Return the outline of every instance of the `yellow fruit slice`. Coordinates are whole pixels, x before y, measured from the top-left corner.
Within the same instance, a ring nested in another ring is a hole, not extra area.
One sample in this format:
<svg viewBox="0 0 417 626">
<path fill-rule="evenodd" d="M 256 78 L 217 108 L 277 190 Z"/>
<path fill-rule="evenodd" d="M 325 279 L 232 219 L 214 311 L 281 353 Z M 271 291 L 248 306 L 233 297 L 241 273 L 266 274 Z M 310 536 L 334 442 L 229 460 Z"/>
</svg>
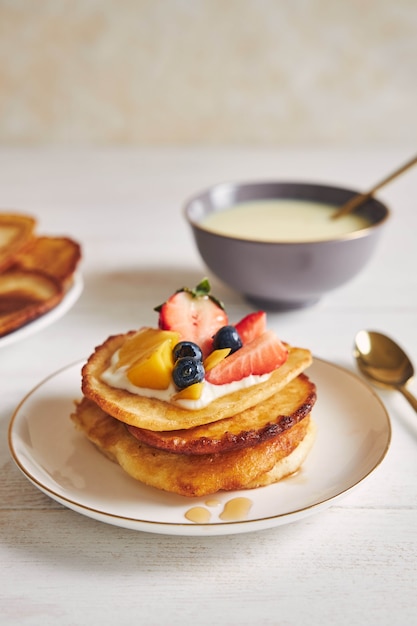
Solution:
<svg viewBox="0 0 417 626">
<path fill-rule="evenodd" d="M 172 354 L 172 348 L 170 340 L 167 340 L 158 346 L 147 358 L 143 358 L 130 367 L 127 373 L 128 378 L 135 386 L 155 389 L 167 389 L 171 381 L 173 368 L 174 364 Z"/>
<path fill-rule="evenodd" d="M 120 350 L 118 362 L 117 366 L 120 367 L 132 364 L 151 355 L 153 351 L 157 349 L 159 345 L 169 339 L 173 348 L 180 339 L 180 334 L 172 331 L 166 331 L 148 327 L 143 327 L 131 337 L 125 341 Z"/>
<path fill-rule="evenodd" d="M 209 354 L 204 361 L 204 367 L 205 371 L 209 371 L 211 369 L 226 357 L 227 357 L 231 350 L 230 348 L 221 349 L 215 350 Z"/>
<path fill-rule="evenodd" d="M 200 382 L 201 383 L 196 383 L 189 386 L 176 393 L 173 397 L 174 400 L 185 399 L 198 400 L 201 396 L 202 391 L 204 383 Z"/>
<path fill-rule="evenodd" d="M 150 328 L 144 328 L 127 340 L 120 350 L 118 366 L 130 365 L 127 374 L 128 379 L 136 386 L 154 389 L 167 389 L 172 379 L 172 372 L 174 364 L 172 352 L 174 347 L 180 339 L 180 334 L 173 332 Z"/>
</svg>

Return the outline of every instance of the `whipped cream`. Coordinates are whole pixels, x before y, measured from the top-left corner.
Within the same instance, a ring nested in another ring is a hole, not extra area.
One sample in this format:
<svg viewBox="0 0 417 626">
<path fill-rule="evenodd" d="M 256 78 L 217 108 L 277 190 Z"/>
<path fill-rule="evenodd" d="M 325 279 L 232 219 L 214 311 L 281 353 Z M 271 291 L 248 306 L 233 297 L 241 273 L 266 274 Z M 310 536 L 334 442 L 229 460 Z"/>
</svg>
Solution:
<svg viewBox="0 0 417 626">
<path fill-rule="evenodd" d="M 178 390 L 172 382 L 167 389 L 162 390 L 139 387 L 131 383 L 127 376 L 129 365 L 121 367 L 117 367 L 119 351 L 117 351 L 112 355 L 110 367 L 102 373 L 101 378 L 105 383 L 112 387 L 122 389 L 134 394 L 157 399 L 174 404 L 188 410 L 197 410 L 207 406 L 216 399 L 238 390 L 245 389 L 266 381 L 270 378 L 271 374 L 255 375 L 251 375 L 240 380 L 222 385 L 215 385 L 208 382 L 204 381 L 202 393 L 198 400 L 184 399 L 173 399 Z"/>
</svg>

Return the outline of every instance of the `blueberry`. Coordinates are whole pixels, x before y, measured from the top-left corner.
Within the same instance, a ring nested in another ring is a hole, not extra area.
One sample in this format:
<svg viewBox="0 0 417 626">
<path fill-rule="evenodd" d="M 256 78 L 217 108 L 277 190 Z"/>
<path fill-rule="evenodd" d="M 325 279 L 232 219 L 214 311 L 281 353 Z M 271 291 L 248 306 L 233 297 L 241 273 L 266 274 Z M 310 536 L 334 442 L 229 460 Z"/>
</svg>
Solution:
<svg viewBox="0 0 417 626">
<path fill-rule="evenodd" d="M 175 345 L 173 350 L 173 354 L 174 362 L 180 358 L 187 357 L 198 358 L 196 359 L 202 360 L 202 351 L 198 345 L 190 341 L 182 341 Z"/>
<path fill-rule="evenodd" d="M 235 327 L 230 325 L 227 325 L 220 328 L 214 336 L 213 339 L 213 349 L 219 349 L 230 348 L 231 350 L 230 354 L 236 351 L 241 348 L 243 344 L 238 332 Z"/>
<path fill-rule="evenodd" d="M 205 373 L 203 364 L 200 359 L 191 357 L 183 357 L 178 359 L 175 363 L 172 375 L 174 383 L 178 389 L 182 389 L 199 382 L 203 381 Z"/>
</svg>

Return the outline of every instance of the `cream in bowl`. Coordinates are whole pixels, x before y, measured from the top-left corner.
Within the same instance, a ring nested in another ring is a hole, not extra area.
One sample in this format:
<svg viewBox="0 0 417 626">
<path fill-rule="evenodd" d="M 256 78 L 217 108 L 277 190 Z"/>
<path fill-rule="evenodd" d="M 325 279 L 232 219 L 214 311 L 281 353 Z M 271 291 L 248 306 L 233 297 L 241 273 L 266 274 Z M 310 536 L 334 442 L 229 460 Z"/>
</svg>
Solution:
<svg viewBox="0 0 417 626">
<path fill-rule="evenodd" d="M 354 191 L 337 187 L 302 183 L 261 182 L 257 183 L 226 183 L 217 185 L 191 198 L 185 205 L 185 215 L 191 227 L 199 251 L 207 267 L 219 278 L 258 306 L 268 309 L 288 309 L 307 306 L 317 301 L 325 293 L 341 286 L 360 272 L 371 257 L 389 213 L 387 207 L 372 197 L 352 214 L 333 220 L 332 216 L 340 206 L 356 194 Z"/>
<path fill-rule="evenodd" d="M 211 212 L 201 223 L 202 227 L 214 233 L 236 238 L 268 242 L 295 242 L 329 240 L 370 226 L 369 220 L 362 216 L 354 213 L 347 215 L 342 219 L 333 220 L 332 217 L 337 207 L 322 203 L 291 199 L 269 199 L 265 200 L 242 202 L 226 210 Z"/>
</svg>

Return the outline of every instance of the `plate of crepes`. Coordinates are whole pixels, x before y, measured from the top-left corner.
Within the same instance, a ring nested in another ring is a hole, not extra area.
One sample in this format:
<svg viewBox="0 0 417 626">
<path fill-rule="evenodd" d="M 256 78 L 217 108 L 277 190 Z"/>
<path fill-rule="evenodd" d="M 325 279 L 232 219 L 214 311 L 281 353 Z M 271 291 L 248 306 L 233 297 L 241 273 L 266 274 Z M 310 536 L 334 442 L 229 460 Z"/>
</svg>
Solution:
<svg viewBox="0 0 417 626">
<path fill-rule="evenodd" d="M 73 305 L 81 294 L 83 286 L 81 276 L 77 271 L 81 257 L 81 248 L 78 242 L 67 236 L 48 236 L 37 233 L 37 219 L 29 215 L 16 213 L 0 213 L 0 347 L 19 341 L 51 324 L 64 315 Z"/>
<path fill-rule="evenodd" d="M 269 327 L 265 311 L 250 312 L 237 322 L 230 321 L 223 305 L 212 295 L 206 278 L 195 289 L 181 288 L 154 309 L 158 316 L 155 327 L 144 327 L 106 338 L 89 357 L 51 375 L 26 396 L 14 412 L 9 429 L 9 445 L 13 459 L 27 478 L 48 496 L 71 509 L 96 520 L 131 529 L 155 533 L 206 536 L 246 532 L 278 526 L 322 510 L 363 482 L 383 460 L 389 447 L 391 432 L 389 417 L 380 399 L 366 383 L 345 369 L 312 356 L 308 349 L 287 344 Z"/>
</svg>

